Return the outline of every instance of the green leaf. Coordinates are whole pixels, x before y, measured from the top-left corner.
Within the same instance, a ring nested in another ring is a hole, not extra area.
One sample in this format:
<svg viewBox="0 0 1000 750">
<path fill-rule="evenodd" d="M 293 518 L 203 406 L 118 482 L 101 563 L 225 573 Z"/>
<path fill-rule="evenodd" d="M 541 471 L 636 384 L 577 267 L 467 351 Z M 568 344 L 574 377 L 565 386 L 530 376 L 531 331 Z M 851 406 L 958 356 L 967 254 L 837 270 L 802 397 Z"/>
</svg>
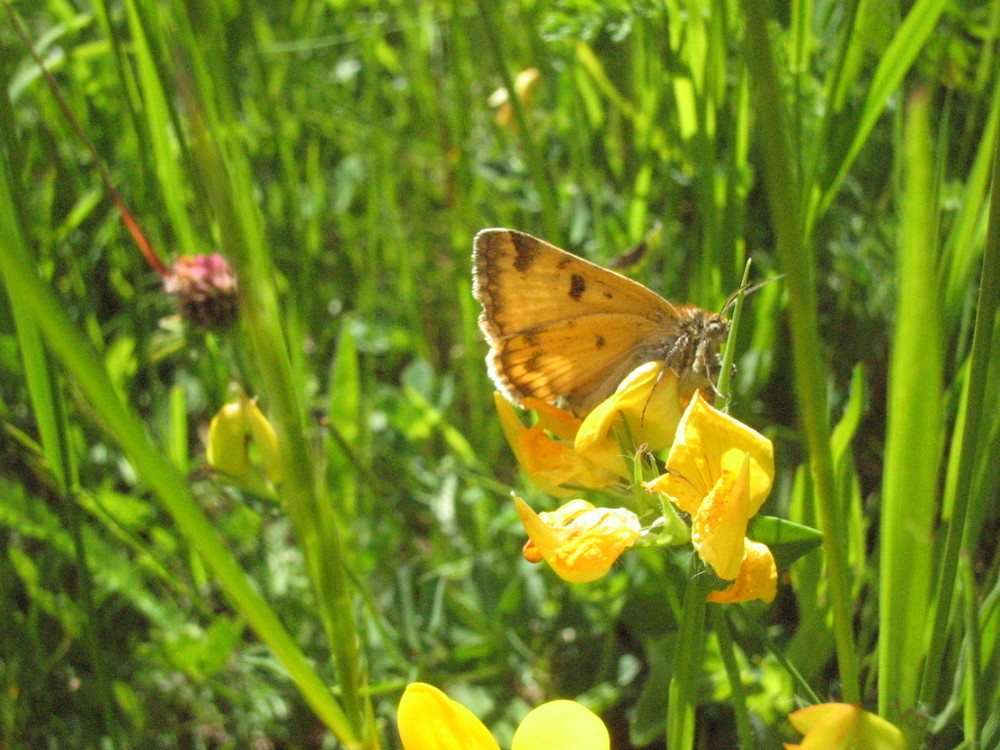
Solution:
<svg viewBox="0 0 1000 750">
<path fill-rule="evenodd" d="M 757 516 L 752 519 L 748 529 L 748 536 L 754 540 L 768 545 L 773 553 L 778 570 L 785 570 L 798 559 L 822 544 L 822 534 L 818 530 L 780 518 L 769 516 Z"/>
</svg>

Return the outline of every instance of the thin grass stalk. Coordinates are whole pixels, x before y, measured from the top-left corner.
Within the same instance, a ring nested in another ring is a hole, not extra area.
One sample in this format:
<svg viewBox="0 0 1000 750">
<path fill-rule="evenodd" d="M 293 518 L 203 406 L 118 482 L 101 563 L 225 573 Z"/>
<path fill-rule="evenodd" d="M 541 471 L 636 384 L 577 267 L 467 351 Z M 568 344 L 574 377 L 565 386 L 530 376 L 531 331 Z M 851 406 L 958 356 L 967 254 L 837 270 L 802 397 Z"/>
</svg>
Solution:
<svg viewBox="0 0 1000 750">
<path fill-rule="evenodd" d="M 351 746 L 377 748 L 377 739 L 364 696 L 359 640 L 335 499 L 327 492 L 306 428 L 305 409 L 301 399 L 304 376 L 301 360 L 294 360 L 288 340 L 295 340 L 296 311 L 280 309 L 275 281 L 277 273 L 271 262 L 260 216 L 254 201 L 246 198 L 246 186 L 254 183 L 245 144 L 240 140 L 235 85 L 211 73 L 228 52 L 220 20 L 197 4 L 177 0 L 177 35 L 173 41 L 193 73 L 193 79 L 180 72 L 178 81 L 182 100 L 190 118 L 196 165 L 218 227 L 222 251 L 234 263 L 241 286 L 241 309 L 253 359 L 253 370 L 260 382 L 281 443 L 285 470 L 279 493 L 292 518 L 304 556 L 317 609 L 336 666 L 339 692 L 351 733 Z M 286 336 L 282 321 L 294 332 Z M 343 518 L 349 528 L 350 518 Z"/>
<path fill-rule="evenodd" d="M 765 179 L 770 210 L 777 238 L 778 254 L 787 277 L 796 389 L 809 450 L 814 492 L 827 559 L 827 571 L 833 618 L 833 626 L 844 701 L 860 702 L 859 669 L 852 624 L 852 596 L 846 558 L 847 537 L 835 488 L 825 376 L 819 339 L 813 251 L 806 234 L 802 211 L 804 204 L 798 185 L 789 179 L 796 173 L 796 163 L 791 151 L 784 107 L 785 95 L 779 83 L 767 27 L 766 3 L 761 0 L 749 0 L 743 4 L 747 19 L 748 65 L 755 87 L 760 140 L 763 148 Z"/>
<path fill-rule="evenodd" d="M 487 41 L 494 59 L 495 67 L 508 94 L 514 115 L 514 119 L 528 169 L 531 174 L 539 197 L 543 221 L 548 241 L 561 246 L 565 244 L 557 204 L 557 190 L 543 154 L 534 137 L 522 102 L 514 86 L 514 80 L 507 62 L 502 40 L 504 36 L 500 27 L 502 21 L 495 8 L 486 0 L 477 0 L 483 27 L 486 33 Z"/>
<path fill-rule="evenodd" d="M 131 128 L 136 140 L 136 146 L 139 154 L 145 157 L 146 146 L 141 127 L 139 111 L 141 104 L 134 77 L 129 69 L 124 50 L 124 41 L 116 31 L 111 21 L 111 13 L 108 7 L 108 0 L 94 0 L 92 6 L 97 17 L 99 24 L 111 47 L 113 64 L 117 79 L 124 93 L 121 99 L 124 103 L 127 111 Z"/>
<path fill-rule="evenodd" d="M 947 640 L 940 635 L 945 633 L 951 609 L 960 553 L 966 528 L 975 459 L 980 444 L 978 440 L 987 379 L 986 374 L 993 351 L 994 320 L 1000 301 L 1000 187 L 1000 132 L 998 132 L 993 156 L 992 187 L 989 210 L 989 224 L 984 248 L 970 359 L 971 365 L 962 396 L 965 416 L 951 513 L 937 587 L 930 633 L 939 635 L 931 638 L 919 696 L 921 704 L 929 707 L 938 691 Z"/>
<path fill-rule="evenodd" d="M 974 571 L 968 555 L 963 553 L 960 558 L 960 571 L 965 634 L 963 645 L 964 654 L 963 705 L 963 721 L 965 740 L 973 747 L 985 747 L 981 743 L 981 738 L 984 688 L 980 666 L 982 634 L 979 624 L 978 599 Z"/>
<path fill-rule="evenodd" d="M 879 629 L 879 714 L 895 724 L 916 706 L 919 689 L 919 668 L 927 650 L 925 625 L 932 583 L 934 536 L 942 445 L 942 354 L 937 266 L 936 213 L 934 209 L 933 172 L 929 123 L 929 94 L 921 89 L 910 97 L 904 134 L 905 179 L 898 258 L 897 311 L 890 367 L 887 427 L 880 524 Z M 946 627 L 936 632 L 934 638 L 945 640 Z"/>
<path fill-rule="evenodd" d="M 148 23 L 141 10 L 142 0 L 124 0 L 135 56 L 149 141 L 154 157 L 153 167 L 158 179 L 162 199 L 179 247 L 188 252 L 193 252 L 200 247 L 188 213 L 187 198 L 183 176 L 183 165 L 178 161 L 175 149 L 175 138 L 180 139 L 181 133 L 174 133 L 172 103 L 166 94 L 163 72 L 156 62 L 148 32 Z"/>
<path fill-rule="evenodd" d="M 739 604 L 735 609 L 739 614 L 745 628 L 753 635 L 755 639 L 763 643 L 768 651 L 789 675 L 795 684 L 797 694 L 813 706 L 822 702 L 809 683 L 801 674 L 793 663 L 787 657 L 783 649 L 776 646 L 764 627 L 760 625 L 755 616 L 748 612 L 745 604 Z"/>
<path fill-rule="evenodd" d="M 731 702 L 735 713 L 737 729 L 741 750 L 754 750 L 755 744 L 746 697 L 746 692 L 742 682 L 740 668 L 736 657 L 733 639 L 729 622 L 721 605 L 711 605 L 709 615 L 713 631 L 718 639 L 719 649 L 731 691 Z"/>
<path fill-rule="evenodd" d="M 843 183 L 850 169 L 877 123 L 890 97 L 895 93 L 934 29 L 949 0 L 918 0 L 912 6 L 882 55 L 871 82 L 852 141 L 834 176 L 826 187 L 813 193 L 809 208 L 807 228 L 811 230 L 815 223 L 828 209 Z"/>
<path fill-rule="evenodd" d="M 712 577 L 703 570 L 696 556 L 691 557 L 680 626 L 675 645 L 668 694 L 666 733 L 666 746 L 672 750 L 689 750 L 693 747 L 695 732 L 695 713 L 698 702 L 698 675 L 703 660 L 707 603 Z"/>
<path fill-rule="evenodd" d="M 361 686 L 360 653 L 338 522 L 331 498 L 323 492 L 305 428 L 304 410 L 298 392 L 299 379 L 293 369 L 286 338 L 279 322 L 283 319 L 273 281 L 274 271 L 260 233 L 255 207 L 247 201 L 235 202 L 236 186 L 253 182 L 243 157 L 226 158 L 225 150 L 214 143 L 212 135 L 201 122 L 194 127 L 196 150 L 213 201 L 224 252 L 233 260 L 241 283 L 241 308 L 256 367 L 282 448 L 285 475 L 278 493 L 291 514 L 299 536 L 316 599 L 316 603 L 337 667 L 338 682 L 347 718 L 353 728 L 352 735 L 360 733 L 364 713 Z M 239 147 L 231 144 L 229 156 Z"/>
<path fill-rule="evenodd" d="M 341 708 L 272 610 L 252 585 L 200 506 L 191 495 L 183 478 L 159 448 L 153 444 L 133 409 L 123 402 L 89 342 L 73 325 L 52 291 L 37 275 L 37 268 L 27 249 L 11 191 L 12 177 L 5 157 L 0 160 L 0 236 L 5 237 L 5 249 L 0 255 L 0 273 L 9 292 L 11 288 L 22 303 L 22 312 L 35 321 L 54 357 L 60 362 L 92 407 L 102 426 L 123 449 L 137 472 L 161 500 L 192 549 L 196 549 L 213 572 L 218 584 L 287 671 L 319 718 L 349 747 L 356 747 L 355 735 Z"/>
</svg>

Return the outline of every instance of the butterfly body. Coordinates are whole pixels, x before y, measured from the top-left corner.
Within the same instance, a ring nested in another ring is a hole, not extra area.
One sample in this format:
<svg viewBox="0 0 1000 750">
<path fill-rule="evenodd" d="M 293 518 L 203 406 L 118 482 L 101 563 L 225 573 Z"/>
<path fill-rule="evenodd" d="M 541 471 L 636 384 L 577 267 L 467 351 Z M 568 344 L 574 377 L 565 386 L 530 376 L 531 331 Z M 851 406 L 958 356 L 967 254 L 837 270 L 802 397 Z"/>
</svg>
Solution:
<svg viewBox="0 0 1000 750">
<path fill-rule="evenodd" d="M 478 322 L 491 348 L 486 360 L 493 383 L 514 403 L 520 404 L 525 397 L 538 398 L 583 415 L 611 394 L 626 375 L 645 362 L 661 360 L 679 376 L 682 395 L 698 389 L 711 391 L 719 366 L 718 346 L 728 336 L 729 319 L 691 305 L 674 305 L 640 284 L 524 233 L 505 229 L 486 229 L 477 235 L 474 244 L 474 294 L 484 308 Z"/>
</svg>

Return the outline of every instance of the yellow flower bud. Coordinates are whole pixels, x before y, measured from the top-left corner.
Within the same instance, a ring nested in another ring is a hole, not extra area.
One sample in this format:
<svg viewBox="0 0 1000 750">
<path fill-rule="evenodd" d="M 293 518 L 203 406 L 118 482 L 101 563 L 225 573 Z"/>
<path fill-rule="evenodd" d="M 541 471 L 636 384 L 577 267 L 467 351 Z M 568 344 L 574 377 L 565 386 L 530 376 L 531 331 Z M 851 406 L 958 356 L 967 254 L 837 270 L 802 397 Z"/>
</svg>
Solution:
<svg viewBox="0 0 1000 750">
<path fill-rule="evenodd" d="M 282 480 L 283 463 L 279 444 L 276 433 L 253 399 L 241 396 L 239 400 L 225 405 L 213 418 L 209 428 L 207 444 L 207 459 L 210 466 L 217 471 L 253 489 L 262 481 L 261 473 L 276 485 Z M 257 458 L 253 458 L 250 453 L 251 444 L 256 450 Z"/>
</svg>

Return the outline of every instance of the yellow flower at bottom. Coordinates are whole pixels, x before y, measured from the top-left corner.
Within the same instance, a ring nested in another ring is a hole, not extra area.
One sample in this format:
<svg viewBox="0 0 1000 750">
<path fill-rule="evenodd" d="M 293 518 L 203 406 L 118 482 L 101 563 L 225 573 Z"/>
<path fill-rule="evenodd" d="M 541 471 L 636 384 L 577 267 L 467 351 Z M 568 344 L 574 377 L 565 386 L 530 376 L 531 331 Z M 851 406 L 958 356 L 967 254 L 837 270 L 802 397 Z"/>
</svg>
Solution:
<svg viewBox="0 0 1000 750">
<path fill-rule="evenodd" d="M 500 750 L 497 742 L 478 718 L 464 706 L 448 697 L 435 687 L 422 683 L 411 683 L 406 689 L 399 703 L 397 715 L 398 730 L 405 750 Z"/>
<path fill-rule="evenodd" d="M 397 718 L 398 727 L 404 750 L 499 750 L 499 746 L 479 719 L 466 708 L 433 686 L 423 683 L 411 683 L 406 689 L 399 703 Z M 606 727 L 598 716 L 573 700 L 557 700 L 540 705 L 527 714 L 516 731 L 513 739 L 512 750 L 609 750 L 610 740 Z"/>
<path fill-rule="evenodd" d="M 906 750 L 907 746 L 902 732 L 892 724 L 878 716 L 863 710 L 858 704 L 828 703 L 813 706 L 791 713 L 788 718 L 794 728 L 805 735 L 800 744 L 784 744 L 787 750 Z"/>
<path fill-rule="evenodd" d="M 641 534 L 641 527 L 637 515 L 625 509 L 597 508 L 583 500 L 574 500 L 555 511 L 537 514 L 520 498 L 514 497 L 516 508 L 529 538 L 523 554 L 531 562 L 546 561 L 559 577 L 567 581 L 580 583 L 593 581 L 607 574 L 613 564 L 624 551 L 635 544 Z"/>
</svg>

